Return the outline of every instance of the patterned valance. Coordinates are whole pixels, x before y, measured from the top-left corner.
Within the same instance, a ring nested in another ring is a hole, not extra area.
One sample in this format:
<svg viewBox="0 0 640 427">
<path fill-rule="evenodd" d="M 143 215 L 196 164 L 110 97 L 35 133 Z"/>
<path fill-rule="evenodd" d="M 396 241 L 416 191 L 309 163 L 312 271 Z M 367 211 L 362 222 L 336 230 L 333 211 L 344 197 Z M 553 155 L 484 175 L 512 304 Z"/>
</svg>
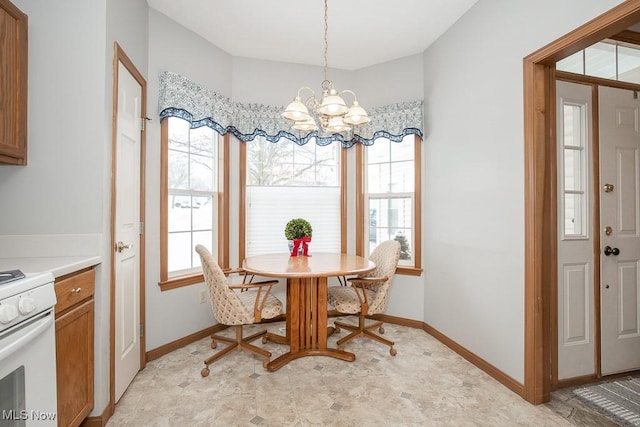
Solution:
<svg viewBox="0 0 640 427">
<path fill-rule="evenodd" d="M 280 116 L 284 106 L 239 103 L 176 73 L 165 71 L 160 74 L 159 95 L 159 104 L 160 118 L 171 117 L 179 117 L 189 122 L 192 128 L 207 126 L 212 128 L 221 134 L 231 133 L 242 141 L 251 141 L 257 136 L 262 136 L 273 143 L 284 137 L 300 145 L 304 144 L 314 137 L 319 145 L 327 145 L 334 141 L 340 141 L 344 147 L 350 147 L 359 142 L 369 146 L 378 138 L 383 137 L 397 142 L 402 140 L 404 136 L 411 134 L 423 136 L 423 104 L 422 100 L 394 104 L 367 109 L 372 122 L 356 128 L 352 137 L 348 141 L 340 134 L 320 136 L 317 131 L 309 133 L 291 130 L 291 123 Z"/>
</svg>

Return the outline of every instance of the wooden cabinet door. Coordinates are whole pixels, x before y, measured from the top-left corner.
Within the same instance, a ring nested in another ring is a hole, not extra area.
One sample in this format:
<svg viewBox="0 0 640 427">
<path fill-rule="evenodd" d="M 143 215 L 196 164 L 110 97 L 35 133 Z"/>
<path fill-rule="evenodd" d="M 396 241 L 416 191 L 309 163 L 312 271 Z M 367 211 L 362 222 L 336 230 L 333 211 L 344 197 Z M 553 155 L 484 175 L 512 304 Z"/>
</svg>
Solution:
<svg viewBox="0 0 640 427">
<path fill-rule="evenodd" d="M 8 0 L 0 0 L 0 163 L 25 165 L 27 161 L 27 68 L 28 44 L 27 16 L 23 13 Z"/>
<path fill-rule="evenodd" d="M 93 377 L 94 355 L 94 300 L 89 300 L 56 319 L 57 388 L 58 408 L 58 426 L 78 426 L 90 412 L 93 408 L 93 400 L 94 386 Z"/>
</svg>

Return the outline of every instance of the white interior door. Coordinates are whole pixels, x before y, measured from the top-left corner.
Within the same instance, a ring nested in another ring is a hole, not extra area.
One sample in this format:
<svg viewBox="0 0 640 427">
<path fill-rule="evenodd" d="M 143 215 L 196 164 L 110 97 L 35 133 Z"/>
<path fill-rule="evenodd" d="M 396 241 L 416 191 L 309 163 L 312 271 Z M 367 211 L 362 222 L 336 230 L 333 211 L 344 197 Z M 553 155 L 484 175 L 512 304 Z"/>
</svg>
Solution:
<svg viewBox="0 0 640 427">
<path fill-rule="evenodd" d="M 114 246 L 115 290 L 115 399 L 119 399 L 140 369 L 140 230 L 141 225 L 140 206 L 141 112 L 142 86 L 120 61 L 118 65 L 117 90 L 116 160 L 115 217 L 115 242 Z"/>
<path fill-rule="evenodd" d="M 593 179 L 591 155 L 592 139 L 592 103 L 591 86 L 565 82 L 556 82 L 557 102 L 558 215 L 557 233 L 558 237 L 558 317 L 558 380 L 590 375 L 595 373 L 594 293 L 593 288 L 594 281 L 593 238 L 592 234 L 593 214 L 591 191 Z"/>
<path fill-rule="evenodd" d="M 602 230 L 601 237 L 601 369 L 603 375 L 640 369 L 640 179 L 640 101 L 633 91 L 614 88 L 601 87 L 599 91 L 600 165 L 600 221 Z"/>
</svg>

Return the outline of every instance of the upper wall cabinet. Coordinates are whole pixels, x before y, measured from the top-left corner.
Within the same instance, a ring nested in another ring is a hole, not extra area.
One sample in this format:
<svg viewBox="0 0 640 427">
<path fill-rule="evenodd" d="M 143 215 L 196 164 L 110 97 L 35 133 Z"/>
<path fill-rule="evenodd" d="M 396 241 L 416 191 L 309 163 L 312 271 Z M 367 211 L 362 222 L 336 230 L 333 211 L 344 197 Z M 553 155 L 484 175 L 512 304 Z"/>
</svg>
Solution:
<svg viewBox="0 0 640 427">
<path fill-rule="evenodd" d="M 0 163 L 22 165 L 27 164 L 27 100 L 28 64 L 28 17 L 8 0 L 0 0 Z"/>
</svg>

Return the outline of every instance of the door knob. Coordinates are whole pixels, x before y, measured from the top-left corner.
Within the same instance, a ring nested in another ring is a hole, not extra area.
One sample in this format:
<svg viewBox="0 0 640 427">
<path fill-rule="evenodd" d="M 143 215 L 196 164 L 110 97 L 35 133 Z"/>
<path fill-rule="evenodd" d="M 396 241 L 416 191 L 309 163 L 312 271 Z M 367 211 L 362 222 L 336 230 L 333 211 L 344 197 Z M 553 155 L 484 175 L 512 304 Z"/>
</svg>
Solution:
<svg viewBox="0 0 640 427">
<path fill-rule="evenodd" d="M 608 183 L 603 186 L 603 190 L 608 193 L 613 191 L 614 189 L 614 185 Z"/>
<path fill-rule="evenodd" d="M 133 244 L 125 244 L 121 241 L 118 241 L 116 245 L 116 248 L 117 252 L 121 253 L 124 249 L 129 249 L 133 247 Z"/>
<path fill-rule="evenodd" d="M 619 255 L 620 251 L 619 249 L 615 247 L 613 248 L 609 246 L 605 246 L 604 250 L 604 254 L 607 256 L 613 255 L 615 256 Z"/>
</svg>

